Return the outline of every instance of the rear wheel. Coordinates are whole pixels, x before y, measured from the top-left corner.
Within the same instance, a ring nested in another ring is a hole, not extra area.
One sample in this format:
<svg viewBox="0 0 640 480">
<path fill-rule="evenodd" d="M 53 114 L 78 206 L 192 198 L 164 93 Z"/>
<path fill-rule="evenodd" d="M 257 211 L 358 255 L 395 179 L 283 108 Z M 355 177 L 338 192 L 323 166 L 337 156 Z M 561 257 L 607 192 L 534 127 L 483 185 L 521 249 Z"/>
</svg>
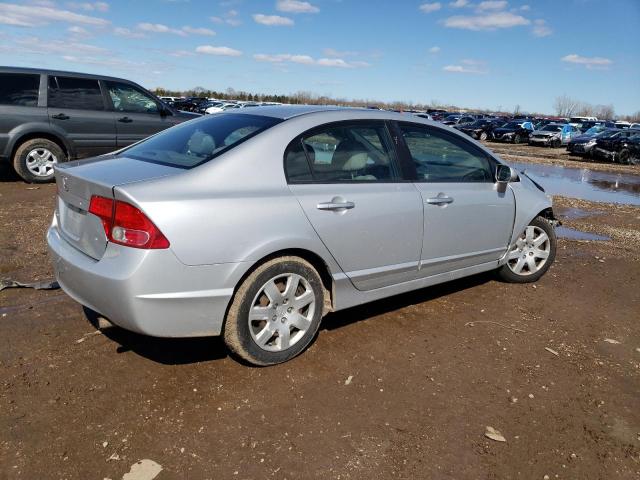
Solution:
<svg viewBox="0 0 640 480">
<path fill-rule="evenodd" d="M 498 274 L 503 280 L 513 283 L 525 283 L 534 282 L 540 279 L 550 267 L 556 257 L 557 239 L 553 225 L 546 219 L 542 217 L 536 217 L 524 230 L 510 250 L 507 257 L 507 263 L 498 270 Z"/>
<path fill-rule="evenodd" d="M 618 156 L 619 162 L 623 164 L 627 164 L 630 163 L 630 151 L 625 149 L 620 152 Z"/>
<path fill-rule="evenodd" d="M 67 160 L 65 153 L 60 146 L 51 140 L 40 138 L 35 138 L 27 141 L 21 144 L 17 149 L 14 155 L 13 160 L 14 169 L 26 182 L 33 183 L 44 183 L 53 181 L 54 177 L 54 165 Z"/>
<path fill-rule="evenodd" d="M 324 302 L 324 289 L 319 275 L 312 265 L 300 258 L 291 256 L 273 259 L 261 265 L 248 276 L 237 291 L 228 312 L 224 330 L 224 340 L 228 347 L 237 355 L 251 364 L 262 366 L 277 364 L 287 361 L 301 353 L 313 339 L 320 325 Z"/>
</svg>

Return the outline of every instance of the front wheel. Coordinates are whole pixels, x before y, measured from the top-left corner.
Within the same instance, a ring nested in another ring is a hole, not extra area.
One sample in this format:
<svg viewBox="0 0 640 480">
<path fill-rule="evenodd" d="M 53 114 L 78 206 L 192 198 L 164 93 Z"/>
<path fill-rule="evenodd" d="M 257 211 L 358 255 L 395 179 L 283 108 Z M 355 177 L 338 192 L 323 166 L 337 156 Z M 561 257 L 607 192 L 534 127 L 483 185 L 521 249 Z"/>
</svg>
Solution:
<svg viewBox="0 0 640 480">
<path fill-rule="evenodd" d="M 557 239 L 553 225 L 546 219 L 542 217 L 536 217 L 525 229 L 511 248 L 507 256 L 507 263 L 497 271 L 502 280 L 512 283 L 528 283 L 537 281 L 545 274 L 555 259 L 557 244 Z"/>
<path fill-rule="evenodd" d="M 484 141 L 486 141 L 488 137 L 488 133 L 483 131 L 479 136 L 479 140 Z"/>
<path fill-rule="evenodd" d="M 273 365 L 287 361 L 301 353 L 313 339 L 319 327 L 323 313 L 324 297 L 323 285 L 319 275 L 313 266 L 301 258 L 292 256 L 273 259 L 259 266 L 245 279 L 236 293 L 228 312 L 224 330 L 224 340 L 230 350 L 247 362 L 261 366 Z"/>
<path fill-rule="evenodd" d="M 521 136 L 518 134 L 516 134 L 513 138 L 513 142 L 514 144 L 518 144 L 521 143 Z"/>
<path fill-rule="evenodd" d="M 630 155 L 631 157 L 629 150 L 623 149 L 619 154 L 618 156 L 619 162 L 623 164 L 627 164 L 631 163 L 630 160 Z"/>
</svg>

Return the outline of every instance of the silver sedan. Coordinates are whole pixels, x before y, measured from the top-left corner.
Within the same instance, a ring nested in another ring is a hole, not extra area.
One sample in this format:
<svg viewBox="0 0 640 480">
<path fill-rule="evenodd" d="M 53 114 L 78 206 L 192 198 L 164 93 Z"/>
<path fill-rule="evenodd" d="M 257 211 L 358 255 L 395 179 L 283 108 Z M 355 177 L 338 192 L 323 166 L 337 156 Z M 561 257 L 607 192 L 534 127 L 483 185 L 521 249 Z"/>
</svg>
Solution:
<svg viewBox="0 0 640 480">
<path fill-rule="evenodd" d="M 232 352 L 252 364 L 267 365 L 287 361 L 304 350 L 314 338 L 324 314 L 492 269 L 508 282 L 536 282 L 552 264 L 557 246 L 550 197 L 525 175 L 517 173 L 479 143 L 445 126 L 413 116 L 380 111 L 300 106 L 280 106 L 249 109 L 194 119 L 108 156 L 58 165 L 55 173 L 58 186 L 57 208 L 47 238 L 58 282 L 71 297 L 121 327 L 144 334 L 161 337 L 223 336 Z"/>
</svg>

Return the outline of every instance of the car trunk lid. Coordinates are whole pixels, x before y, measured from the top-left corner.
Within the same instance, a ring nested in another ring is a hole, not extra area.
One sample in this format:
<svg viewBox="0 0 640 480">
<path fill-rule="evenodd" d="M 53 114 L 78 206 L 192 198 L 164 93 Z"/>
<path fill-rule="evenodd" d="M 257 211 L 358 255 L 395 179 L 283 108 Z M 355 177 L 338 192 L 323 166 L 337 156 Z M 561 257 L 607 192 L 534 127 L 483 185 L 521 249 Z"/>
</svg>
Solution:
<svg viewBox="0 0 640 480">
<path fill-rule="evenodd" d="M 58 166 L 55 173 L 58 192 L 55 215 L 60 233 L 66 241 L 85 254 L 97 260 L 102 257 L 107 247 L 108 241 L 101 219 L 88 212 L 92 195 L 110 198 L 114 198 L 113 187 L 181 173 L 182 169 L 124 157 L 116 157 L 78 162 L 71 162 Z"/>
</svg>

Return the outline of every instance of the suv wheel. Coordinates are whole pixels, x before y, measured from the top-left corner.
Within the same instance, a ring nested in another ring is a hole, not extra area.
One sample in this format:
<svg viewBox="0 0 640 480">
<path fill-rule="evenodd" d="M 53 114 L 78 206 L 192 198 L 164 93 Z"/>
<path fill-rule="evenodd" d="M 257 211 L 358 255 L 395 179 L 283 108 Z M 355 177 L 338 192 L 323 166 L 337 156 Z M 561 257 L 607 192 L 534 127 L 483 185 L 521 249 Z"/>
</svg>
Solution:
<svg viewBox="0 0 640 480">
<path fill-rule="evenodd" d="M 58 144 L 47 139 L 37 138 L 26 141 L 17 148 L 13 160 L 14 169 L 23 180 L 30 183 L 42 183 L 51 182 L 54 178 L 54 165 L 67 160 L 64 152 Z"/>
<path fill-rule="evenodd" d="M 313 339 L 319 327 L 323 312 L 324 298 L 324 289 L 319 275 L 312 265 L 300 258 L 291 256 L 273 259 L 261 265 L 246 278 L 236 293 L 228 312 L 224 329 L 224 341 L 233 352 L 244 360 L 254 365 L 265 366 L 281 363 L 289 360 L 301 353 Z"/>
<path fill-rule="evenodd" d="M 525 283 L 534 282 L 540 279 L 550 267 L 556 257 L 557 239 L 553 225 L 546 219 L 542 217 L 535 217 L 522 233 L 507 255 L 507 263 L 499 269 L 498 273 L 502 280 L 512 283 Z"/>
</svg>

